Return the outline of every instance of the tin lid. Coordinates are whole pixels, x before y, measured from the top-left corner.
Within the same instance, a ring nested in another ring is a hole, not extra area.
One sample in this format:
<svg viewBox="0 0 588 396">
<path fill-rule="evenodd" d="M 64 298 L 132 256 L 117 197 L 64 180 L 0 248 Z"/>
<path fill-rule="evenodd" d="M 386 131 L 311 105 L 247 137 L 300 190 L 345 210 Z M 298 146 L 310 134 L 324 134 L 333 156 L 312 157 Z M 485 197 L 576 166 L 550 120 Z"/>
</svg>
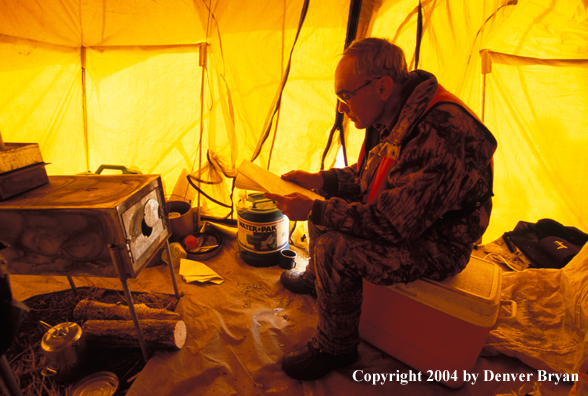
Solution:
<svg viewBox="0 0 588 396">
<path fill-rule="evenodd" d="M 75 386 L 73 390 L 72 396 L 112 396 L 117 390 L 119 383 L 118 377 L 112 372 L 103 371 L 101 372 L 94 373 L 81 379 Z"/>
<path fill-rule="evenodd" d="M 77 324 L 73 322 L 65 322 L 52 327 L 44 334 L 42 341 L 42 349 L 46 351 L 57 351 L 67 346 L 69 346 L 77 342 L 80 338 L 82 334 L 82 328 Z"/>
<path fill-rule="evenodd" d="M 278 208 L 275 201 L 265 197 L 262 192 L 258 194 L 251 194 L 247 196 L 247 202 L 239 206 L 237 209 L 238 218 L 242 220 L 247 220 L 253 222 L 266 222 L 277 221 L 287 218 Z"/>
</svg>

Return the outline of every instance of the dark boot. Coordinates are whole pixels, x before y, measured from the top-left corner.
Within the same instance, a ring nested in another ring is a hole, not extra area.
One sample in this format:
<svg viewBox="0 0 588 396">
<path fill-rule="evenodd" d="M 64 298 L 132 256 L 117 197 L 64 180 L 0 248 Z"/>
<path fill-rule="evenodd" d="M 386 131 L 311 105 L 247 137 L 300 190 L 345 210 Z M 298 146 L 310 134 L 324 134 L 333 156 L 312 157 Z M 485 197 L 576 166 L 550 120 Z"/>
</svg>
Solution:
<svg viewBox="0 0 588 396">
<path fill-rule="evenodd" d="M 346 367 L 357 361 L 358 357 L 357 345 L 352 351 L 347 353 L 338 355 L 331 354 L 321 350 L 314 339 L 301 347 L 295 349 L 285 356 L 282 361 L 282 367 L 285 373 L 291 377 L 298 380 L 314 380 L 324 376 L 334 369 Z"/>
<path fill-rule="evenodd" d="M 282 272 L 280 279 L 285 288 L 296 294 L 310 294 L 316 296 L 315 284 L 314 280 L 307 279 L 305 276 L 306 272 L 302 272 L 291 270 Z"/>
</svg>

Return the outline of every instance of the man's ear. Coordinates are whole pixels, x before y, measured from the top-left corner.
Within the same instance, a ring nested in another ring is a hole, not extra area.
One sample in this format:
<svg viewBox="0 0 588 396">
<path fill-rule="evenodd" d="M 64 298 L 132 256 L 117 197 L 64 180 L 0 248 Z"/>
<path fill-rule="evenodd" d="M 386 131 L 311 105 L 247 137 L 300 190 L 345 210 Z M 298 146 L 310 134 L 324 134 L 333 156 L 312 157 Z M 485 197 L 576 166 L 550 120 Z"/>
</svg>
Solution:
<svg viewBox="0 0 588 396">
<path fill-rule="evenodd" d="M 394 90 L 395 84 L 390 76 L 386 76 L 382 77 L 379 81 L 378 87 L 378 93 L 381 99 L 383 100 L 387 100 L 390 96 Z"/>
</svg>

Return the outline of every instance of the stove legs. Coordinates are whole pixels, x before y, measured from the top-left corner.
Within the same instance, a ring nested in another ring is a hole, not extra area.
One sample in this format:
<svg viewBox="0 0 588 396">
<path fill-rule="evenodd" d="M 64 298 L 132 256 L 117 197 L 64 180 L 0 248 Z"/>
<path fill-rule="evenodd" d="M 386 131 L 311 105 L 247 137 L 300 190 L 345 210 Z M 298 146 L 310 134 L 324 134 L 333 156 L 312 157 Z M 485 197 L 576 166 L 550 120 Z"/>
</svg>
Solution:
<svg viewBox="0 0 588 396">
<path fill-rule="evenodd" d="M 170 249 L 169 242 L 167 239 L 165 242 L 165 247 L 168 259 L 168 268 L 169 266 L 172 282 L 176 298 L 180 299 L 180 294 L 178 288 L 174 271 L 172 258 Z"/>
<path fill-rule="evenodd" d="M 119 266 L 118 255 L 116 251 L 116 246 L 109 246 L 110 255 L 116 268 L 118 272 L 120 281 L 124 291 L 127 303 L 137 334 L 137 338 L 139 342 L 140 346 L 145 362 L 148 362 L 149 356 L 146 345 L 135 308 L 134 304 L 127 281 L 127 279 L 122 271 Z"/>
</svg>

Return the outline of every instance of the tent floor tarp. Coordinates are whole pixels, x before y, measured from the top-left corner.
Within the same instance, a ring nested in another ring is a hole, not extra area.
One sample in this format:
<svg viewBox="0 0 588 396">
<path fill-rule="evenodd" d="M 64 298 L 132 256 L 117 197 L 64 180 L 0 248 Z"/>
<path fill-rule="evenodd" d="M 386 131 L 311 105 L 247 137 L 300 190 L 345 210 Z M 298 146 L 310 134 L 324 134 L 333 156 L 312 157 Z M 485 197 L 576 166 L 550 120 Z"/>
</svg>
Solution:
<svg viewBox="0 0 588 396">
<path fill-rule="evenodd" d="M 185 347 L 176 352 L 155 351 L 128 391 L 127 395 L 156 396 L 255 394 L 295 395 L 307 394 L 318 395 L 376 395 L 385 394 L 431 396 L 447 395 L 480 396 L 503 394 L 516 394 L 521 388 L 534 385 L 515 381 L 483 380 L 485 369 L 496 373 L 537 373 L 534 369 L 513 358 L 505 356 L 479 357 L 471 372 L 481 374 L 475 385 L 467 383 L 458 389 L 451 389 L 440 384 L 426 381 L 426 376 L 420 381 L 414 381 L 404 385 L 399 382 L 373 383 L 354 381 L 353 374 L 357 369 L 367 373 L 409 373 L 410 367 L 364 342 L 359 343 L 360 360 L 349 367 L 335 371 L 317 381 L 296 381 L 284 374 L 279 363 L 284 354 L 312 337 L 317 324 L 316 300 L 308 296 L 298 296 L 284 289 L 279 280 L 282 271 L 279 267 L 257 268 L 248 265 L 239 260 L 236 240 L 225 240 L 224 252 L 205 262 L 225 280 L 219 285 L 208 283 L 186 283 L 177 276 L 181 295 L 176 310 L 187 325 L 188 337 Z M 35 295 L 68 289 L 69 283 L 65 277 L 50 277 L 13 275 L 10 279 L 14 297 L 21 301 Z M 174 293 L 167 266 L 159 265 L 144 269 L 138 278 L 128 281 L 132 292 Z M 122 289 L 117 279 L 73 277 L 77 286 L 92 286 L 111 289 Z M 541 395 L 565 396 L 569 393 L 571 385 L 543 383 Z M 305 252 L 299 249 L 298 266 L 305 266 Z"/>
</svg>

